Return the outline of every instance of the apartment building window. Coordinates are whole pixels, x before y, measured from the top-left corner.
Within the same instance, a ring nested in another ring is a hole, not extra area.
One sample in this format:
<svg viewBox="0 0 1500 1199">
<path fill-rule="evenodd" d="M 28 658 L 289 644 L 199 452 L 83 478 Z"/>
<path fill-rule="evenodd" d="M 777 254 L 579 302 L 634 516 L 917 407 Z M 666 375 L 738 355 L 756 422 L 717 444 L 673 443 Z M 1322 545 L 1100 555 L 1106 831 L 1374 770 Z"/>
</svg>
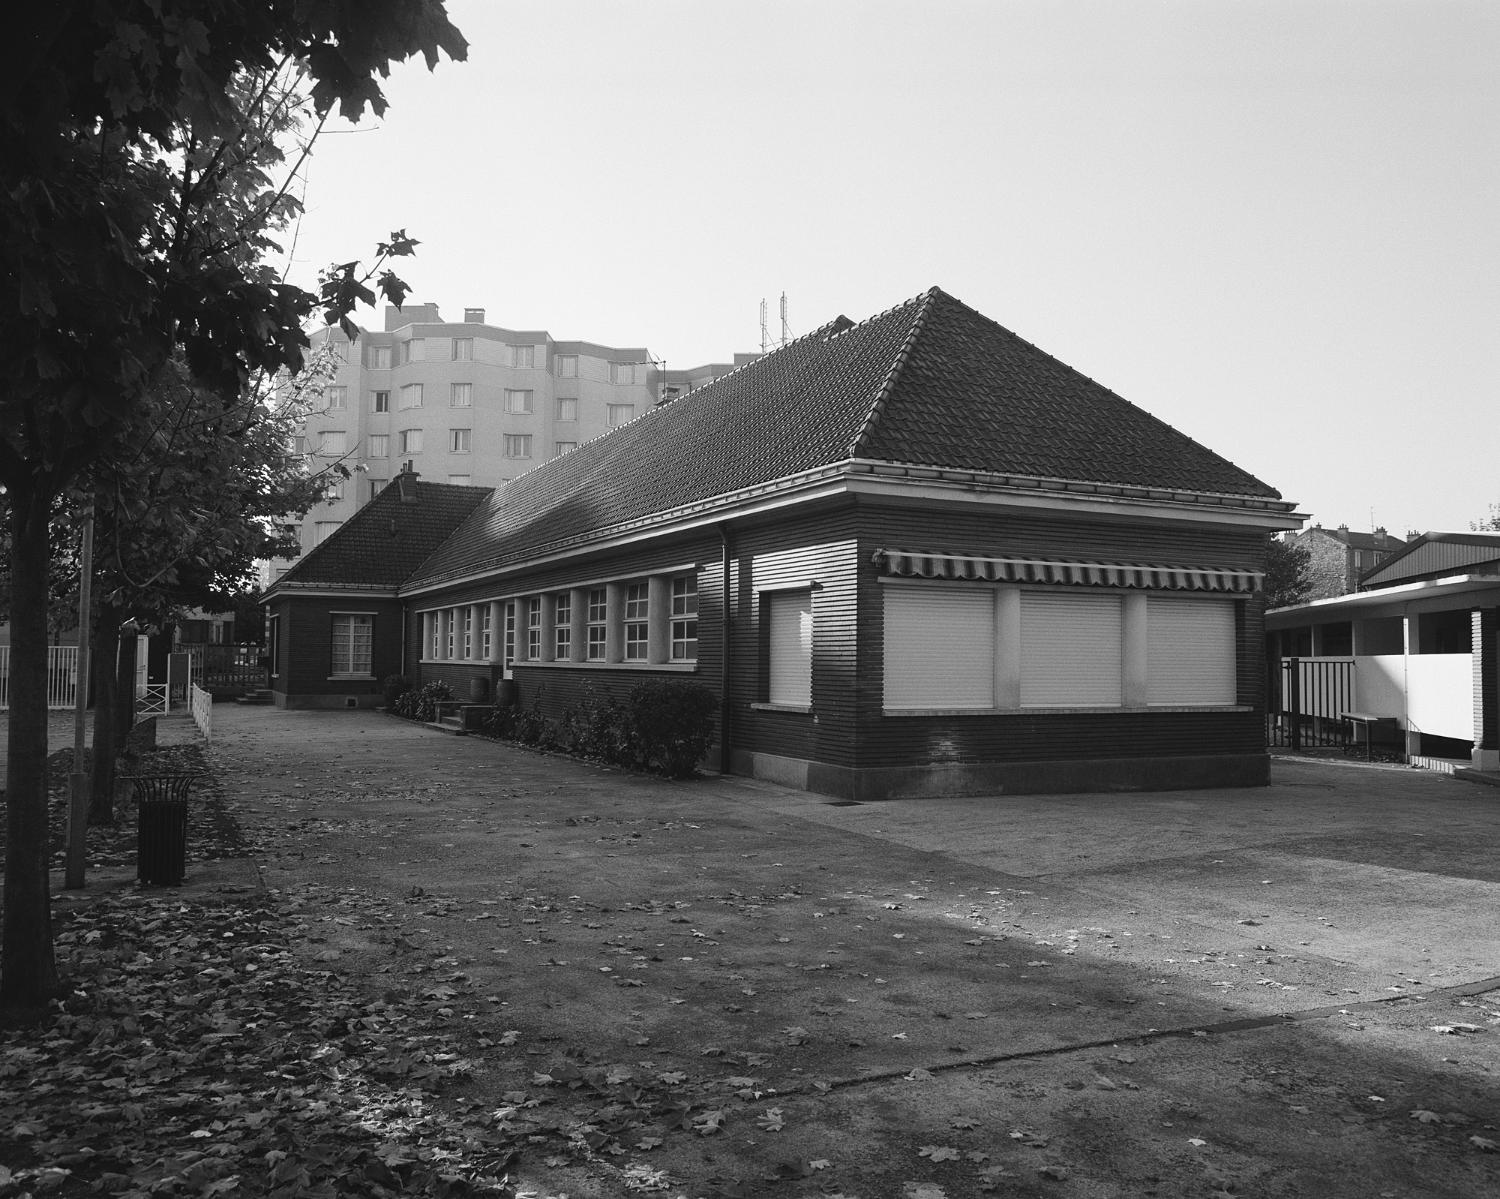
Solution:
<svg viewBox="0 0 1500 1199">
<path fill-rule="evenodd" d="M 384 478 L 374 478 L 372 477 L 367 479 L 368 485 L 368 497 L 372 500 L 379 495 L 389 481 Z"/>
<path fill-rule="evenodd" d="M 410 338 L 400 343 L 400 360 L 401 364 L 424 361 L 426 357 L 425 346 L 425 338 Z"/>
<path fill-rule="evenodd" d="M 647 661 L 649 650 L 649 587 L 645 581 L 628 583 L 625 595 L 624 630 L 624 660 L 635 662 Z"/>
<path fill-rule="evenodd" d="M 343 500 L 345 493 L 345 479 L 337 478 L 328 483 L 323 496 L 325 502 L 334 503 Z"/>
<path fill-rule="evenodd" d="M 696 661 L 698 634 L 698 594 L 696 577 L 692 575 L 675 576 L 671 582 L 671 636 L 670 661 Z"/>
<path fill-rule="evenodd" d="M 400 408 L 404 410 L 423 406 L 423 386 L 420 382 L 403 385 L 400 391 Z"/>
<path fill-rule="evenodd" d="M 536 661 L 541 660 L 542 644 L 542 602 L 540 596 L 533 596 L 525 601 L 527 613 L 527 660 Z"/>
<path fill-rule="evenodd" d="M 399 432 L 399 452 L 403 455 L 418 453 L 422 448 L 422 429 L 409 429 Z"/>
<path fill-rule="evenodd" d="M 307 452 L 307 437 L 304 435 L 295 435 L 293 439 L 293 453 L 298 456 L 304 456 Z"/>
<path fill-rule="evenodd" d="M 607 642 L 607 588 L 595 588 L 589 590 L 587 600 L 587 661 L 605 661 Z"/>
<path fill-rule="evenodd" d="M 572 640 L 571 617 L 571 592 L 560 592 L 555 596 L 554 619 L 554 660 L 564 662 L 571 660 Z"/>
<path fill-rule="evenodd" d="M 454 428 L 449 430 L 450 434 L 449 441 L 449 453 L 470 453 L 471 439 L 471 428 Z"/>
<path fill-rule="evenodd" d="M 534 368 L 534 345 L 511 345 L 511 366 L 518 368 Z"/>
<path fill-rule="evenodd" d="M 314 545 L 320 545 L 341 527 L 342 521 L 333 520 L 331 521 L 318 521 L 314 523 Z"/>
<path fill-rule="evenodd" d="M 557 441 L 555 444 L 555 456 L 559 456 L 572 451 L 577 448 L 577 441 Z"/>
<path fill-rule="evenodd" d="M 504 456 L 509 459 L 529 459 L 532 455 L 532 435 L 524 435 L 506 434 L 504 438 Z"/>
<path fill-rule="evenodd" d="M 332 617 L 331 640 L 331 674 L 336 677 L 368 677 L 372 676 L 373 614 L 334 613 Z"/>
<path fill-rule="evenodd" d="M 373 458 L 388 458 L 390 439 L 389 434 L 375 434 L 368 437 L 368 455 Z"/>
<path fill-rule="evenodd" d="M 343 456 L 347 451 L 347 436 L 344 430 L 327 430 L 322 433 L 318 451 L 321 456 Z"/>
<path fill-rule="evenodd" d="M 474 344 L 472 338 L 453 338 L 452 343 L 452 361 L 469 361 L 473 359 L 473 352 Z"/>
<path fill-rule="evenodd" d="M 389 369 L 392 364 L 392 345 L 369 345 L 366 350 L 367 366 L 373 369 Z"/>
<path fill-rule="evenodd" d="M 448 474 L 447 479 L 448 485 L 463 486 L 470 486 L 472 477 L 470 474 Z"/>
<path fill-rule="evenodd" d="M 343 409 L 347 407 L 347 387 L 343 385 L 331 385 L 326 390 L 327 406 L 329 410 L 338 409 Z"/>
<path fill-rule="evenodd" d="M 510 414 L 531 414 L 533 410 L 533 390 L 505 389 L 505 411 Z"/>
<path fill-rule="evenodd" d="M 390 409 L 390 390 L 377 390 L 372 393 L 371 411 L 375 413 L 388 413 Z"/>
<path fill-rule="evenodd" d="M 467 408 L 472 406 L 472 382 L 452 383 L 450 389 L 450 406 L 457 408 Z"/>
<path fill-rule="evenodd" d="M 633 384 L 635 380 L 636 363 L 610 363 L 611 382 L 615 384 Z"/>
<path fill-rule="evenodd" d="M 612 427 L 623 425 L 633 419 L 635 405 L 623 403 L 610 403 L 606 407 L 608 425 Z"/>
<path fill-rule="evenodd" d="M 555 420 L 560 421 L 576 421 L 578 417 L 578 400 L 574 398 L 559 397 L 556 401 L 555 412 Z"/>
<path fill-rule="evenodd" d="M 578 374 L 578 359 L 576 355 L 558 355 L 555 360 L 555 368 L 556 376 L 560 378 L 576 378 Z"/>
</svg>

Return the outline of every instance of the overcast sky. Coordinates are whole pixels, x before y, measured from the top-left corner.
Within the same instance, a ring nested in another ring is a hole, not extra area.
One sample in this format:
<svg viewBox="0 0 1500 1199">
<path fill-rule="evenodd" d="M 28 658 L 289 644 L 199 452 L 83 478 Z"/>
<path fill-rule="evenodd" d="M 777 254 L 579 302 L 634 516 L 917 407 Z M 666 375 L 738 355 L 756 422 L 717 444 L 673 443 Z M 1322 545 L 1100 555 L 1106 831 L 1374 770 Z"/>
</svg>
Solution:
<svg viewBox="0 0 1500 1199">
<path fill-rule="evenodd" d="M 677 369 L 760 348 L 759 301 L 768 299 L 773 338 L 783 291 L 794 336 L 842 313 L 858 321 L 936 285 L 1264 479 L 1316 521 L 1359 529 L 1464 529 L 1500 499 L 1500 405 L 1500 4 L 1493 0 L 1100 0 L 548 0 L 544 4 L 449 0 L 448 11 L 471 43 L 468 63 L 402 67 L 389 80 L 387 117 L 323 136 L 312 162 L 293 275 L 310 284 L 319 265 L 368 255 L 375 242 L 402 226 L 423 244 L 400 268 L 417 301 L 438 303 L 446 319 L 483 306 L 489 323 L 648 350 Z"/>
</svg>

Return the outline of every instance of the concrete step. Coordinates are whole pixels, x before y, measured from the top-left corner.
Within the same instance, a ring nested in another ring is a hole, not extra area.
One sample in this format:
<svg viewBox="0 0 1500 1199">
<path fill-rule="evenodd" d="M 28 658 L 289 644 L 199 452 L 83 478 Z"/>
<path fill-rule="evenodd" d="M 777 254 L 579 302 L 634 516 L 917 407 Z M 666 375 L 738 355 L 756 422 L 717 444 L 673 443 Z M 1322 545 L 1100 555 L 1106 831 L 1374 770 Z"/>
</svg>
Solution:
<svg viewBox="0 0 1500 1199">
<path fill-rule="evenodd" d="M 246 705 L 268 705 L 274 703 L 274 696 L 272 691 L 268 689 L 258 689 L 236 698 L 234 702 Z"/>
</svg>

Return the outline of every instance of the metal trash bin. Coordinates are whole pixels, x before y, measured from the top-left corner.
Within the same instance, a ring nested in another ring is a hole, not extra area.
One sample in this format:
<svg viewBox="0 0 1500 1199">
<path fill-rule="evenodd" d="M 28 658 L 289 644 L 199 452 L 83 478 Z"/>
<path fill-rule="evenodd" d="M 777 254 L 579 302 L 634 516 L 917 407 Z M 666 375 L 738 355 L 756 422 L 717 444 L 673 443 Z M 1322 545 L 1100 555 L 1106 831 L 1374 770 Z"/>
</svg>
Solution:
<svg viewBox="0 0 1500 1199">
<path fill-rule="evenodd" d="M 189 790 L 198 775 L 187 774 L 125 776 L 133 785 L 138 804 L 138 881 L 147 885 L 179 886 L 185 877 L 187 830 L 187 806 Z"/>
</svg>

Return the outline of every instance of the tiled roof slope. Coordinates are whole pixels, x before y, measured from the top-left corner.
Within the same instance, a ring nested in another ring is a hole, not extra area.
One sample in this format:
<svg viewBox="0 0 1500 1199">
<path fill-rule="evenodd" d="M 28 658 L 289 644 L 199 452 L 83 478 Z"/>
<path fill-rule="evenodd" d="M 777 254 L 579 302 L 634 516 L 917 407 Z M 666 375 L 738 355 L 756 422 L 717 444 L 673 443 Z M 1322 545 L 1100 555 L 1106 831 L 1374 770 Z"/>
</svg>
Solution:
<svg viewBox="0 0 1500 1199">
<path fill-rule="evenodd" d="M 1279 493 L 1242 469 L 945 293 L 934 288 L 894 392 L 858 449 L 858 456 L 898 462 L 1070 480 L 1279 499 Z"/>
<path fill-rule="evenodd" d="M 936 288 L 856 325 L 844 317 L 502 486 L 408 581 L 413 587 L 501 566 L 630 521 L 856 458 L 1093 482 L 1132 484 L 1279 500 L 1279 493 L 1177 431 L 1031 346 Z"/>
<path fill-rule="evenodd" d="M 395 589 L 471 514 L 490 493 L 488 488 L 427 483 L 414 476 L 398 476 L 333 535 L 302 557 L 268 591 L 268 595 L 278 588 L 294 589 L 294 585 Z M 403 499 L 403 485 L 414 493 L 414 499 Z"/>
</svg>

